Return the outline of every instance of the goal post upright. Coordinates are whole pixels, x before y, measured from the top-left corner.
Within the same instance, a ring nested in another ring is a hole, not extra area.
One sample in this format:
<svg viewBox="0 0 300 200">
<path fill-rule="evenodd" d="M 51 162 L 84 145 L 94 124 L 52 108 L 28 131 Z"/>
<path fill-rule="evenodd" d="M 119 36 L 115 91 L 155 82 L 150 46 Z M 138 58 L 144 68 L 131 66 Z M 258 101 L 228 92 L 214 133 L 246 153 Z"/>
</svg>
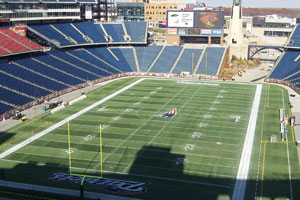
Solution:
<svg viewBox="0 0 300 200">
<path fill-rule="evenodd" d="M 100 152 L 100 178 L 102 178 L 102 174 L 103 166 L 102 165 L 103 163 L 102 158 L 103 160 L 102 155 L 102 126 L 100 122 L 99 129 L 99 138 Z"/>
<path fill-rule="evenodd" d="M 68 122 L 68 151 L 69 165 L 69 174 L 72 174 L 71 159 L 71 148 L 70 133 L 70 122 Z"/>
<path fill-rule="evenodd" d="M 95 176 L 82 174 L 76 173 L 72 173 L 72 161 L 71 152 L 72 154 L 71 147 L 71 139 L 70 122 L 67 123 L 68 135 L 68 150 L 69 168 L 69 174 L 71 175 L 82 176 L 84 177 L 83 180 L 87 177 L 99 178 L 103 178 L 103 163 L 102 146 L 102 126 L 100 122 L 99 129 L 99 147 L 100 167 L 100 176 Z"/>
</svg>

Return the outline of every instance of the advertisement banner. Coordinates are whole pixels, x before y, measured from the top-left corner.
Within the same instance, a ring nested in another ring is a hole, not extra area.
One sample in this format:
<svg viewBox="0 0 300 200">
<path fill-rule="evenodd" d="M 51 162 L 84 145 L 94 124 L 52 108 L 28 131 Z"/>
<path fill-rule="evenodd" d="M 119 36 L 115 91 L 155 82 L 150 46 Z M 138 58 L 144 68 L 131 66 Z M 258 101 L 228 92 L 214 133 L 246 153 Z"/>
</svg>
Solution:
<svg viewBox="0 0 300 200">
<path fill-rule="evenodd" d="M 201 35 L 208 35 L 208 36 L 212 34 L 212 30 L 210 29 L 202 29 L 201 31 Z"/>
<path fill-rule="evenodd" d="M 212 37 L 213 36 L 217 36 L 221 37 L 223 34 L 223 30 L 221 29 L 212 29 L 211 32 Z"/>
<path fill-rule="evenodd" d="M 200 35 L 200 29 L 188 29 L 188 35 Z"/>
<path fill-rule="evenodd" d="M 171 35 L 176 35 L 177 33 L 177 29 L 175 28 L 168 28 L 168 34 Z"/>
<path fill-rule="evenodd" d="M 176 11 L 169 11 L 167 16 L 168 22 L 168 27 L 193 27 L 194 25 L 194 12 L 190 12 Z"/>
<path fill-rule="evenodd" d="M 223 11 L 197 11 L 199 12 L 195 12 L 195 27 L 200 28 L 206 28 L 219 29 L 223 29 L 224 23 L 224 15 Z"/>
<path fill-rule="evenodd" d="M 18 34 L 22 36 L 27 36 L 27 28 L 25 27 L 12 27 L 11 30 L 12 30 Z"/>
<path fill-rule="evenodd" d="M 182 28 L 179 28 L 178 31 L 178 35 L 186 35 L 187 33 L 186 29 Z"/>
</svg>

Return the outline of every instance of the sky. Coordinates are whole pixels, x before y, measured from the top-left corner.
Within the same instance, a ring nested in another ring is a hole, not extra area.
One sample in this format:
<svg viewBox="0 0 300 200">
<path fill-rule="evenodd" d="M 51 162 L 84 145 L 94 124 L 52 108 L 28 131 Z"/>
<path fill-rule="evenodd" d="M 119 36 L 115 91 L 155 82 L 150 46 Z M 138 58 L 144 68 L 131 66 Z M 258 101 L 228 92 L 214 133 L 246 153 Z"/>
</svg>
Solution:
<svg viewBox="0 0 300 200">
<path fill-rule="evenodd" d="M 299 8 L 300 10 L 300 0 L 242 0 L 242 5 L 245 7 L 257 7 L 278 8 Z M 233 3 L 233 0 L 199 0 L 199 2 L 203 2 L 204 3 L 208 6 L 214 6 L 212 7 L 220 6 L 227 7 L 231 7 Z M 132 0 L 115 0 L 116 2 L 127 1 L 127 2 Z"/>
</svg>

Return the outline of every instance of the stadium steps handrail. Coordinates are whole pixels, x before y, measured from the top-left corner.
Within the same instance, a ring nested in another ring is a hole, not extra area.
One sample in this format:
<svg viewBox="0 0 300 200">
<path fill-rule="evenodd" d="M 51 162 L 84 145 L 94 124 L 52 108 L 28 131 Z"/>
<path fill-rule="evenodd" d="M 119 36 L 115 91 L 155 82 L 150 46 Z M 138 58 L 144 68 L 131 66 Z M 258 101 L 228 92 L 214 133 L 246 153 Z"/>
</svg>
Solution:
<svg viewBox="0 0 300 200">
<path fill-rule="evenodd" d="M 204 48 L 198 60 L 194 69 L 194 73 L 193 71 L 194 74 L 197 72 L 201 62 L 203 58 L 206 51 L 206 48 Z"/>
<path fill-rule="evenodd" d="M 297 24 L 294 28 L 293 26 L 293 29 L 288 39 L 284 45 L 285 48 L 290 48 L 288 45 L 290 44 L 292 36 L 294 35 L 295 30 L 296 30 L 298 25 Z"/>
<path fill-rule="evenodd" d="M 99 25 L 105 35 L 104 36 L 105 40 L 108 42 L 112 42 L 113 41 L 110 35 L 109 36 L 105 29 L 102 23 L 99 23 Z M 107 39 L 110 38 L 110 41 Z"/>
<path fill-rule="evenodd" d="M 88 36 L 82 33 L 76 26 L 71 23 L 70 24 L 78 33 L 82 35 L 83 39 L 90 43 L 94 43 L 92 39 Z"/>
<path fill-rule="evenodd" d="M 48 88 L 41 86 L 26 80 L 20 77 L 13 75 L 2 70 L 0 70 L 1 73 L 6 74 L 6 75 L 21 81 L 31 85 L 39 88 L 50 92 L 52 93 L 55 91 Z"/>
<path fill-rule="evenodd" d="M 113 73 L 104 69 L 89 62 L 76 56 L 77 55 L 74 55 L 68 52 L 65 53 L 68 54 L 70 56 L 71 56 L 76 59 L 80 60 L 80 61 L 85 63 L 89 65 L 94 67 L 95 68 L 99 69 L 106 72 L 106 73 L 113 74 Z"/>
<path fill-rule="evenodd" d="M 72 43 L 76 44 L 77 46 L 78 42 L 77 41 L 70 37 L 66 35 L 58 29 L 53 25 L 51 23 L 50 27 L 51 27 L 56 31 L 63 36 L 64 36 L 65 39 Z"/>
<path fill-rule="evenodd" d="M 292 74 L 291 74 L 288 76 L 282 79 L 283 80 L 285 80 L 291 77 L 300 73 L 300 70 L 296 72 Z M 298 79 L 297 77 L 296 79 Z"/>
<path fill-rule="evenodd" d="M 60 47 L 60 42 L 56 41 L 58 40 L 51 39 L 39 32 L 29 26 L 27 26 L 28 31 L 29 30 L 38 36 L 49 42 L 58 47 Z"/>
<path fill-rule="evenodd" d="M 269 78 L 270 76 L 277 67 L 277 65 L 278 65 L 285 54 L 287 52 L 284 52 L 274 64 L 274 66 L 270 73 L 268 74 L 266 78 Z"/>
<path fill-rule="evenodd" d="M 22 92 L 8 87 L 0 84 L 0 87 L 8 90 L 16 93 L 20 95 L 22 95 L 29 98 L 33 99 L 37 99 L 36 98 L 30 95 L 26 94 Z"/>
<path fill-rule="evenodd" d="M 139 64 L 137 55 L 135 47 L 133 45 L 133 53 L 135 61 L 136 66 L 137 68 L 137 72 L 140 72 L 140 65 Z"/>
<path fill-rule="evenodd" d="M 169 74 L 171 74 L 175 68 L 179 61 L 184 52 L 185 48 L 183 47 L 178 56 L 175 62 L 171 68 L 169 72 Z"/>
<path fill-rule="evenodd" d="M 83 50 L 85 51 L 92 56 L 98 60 L 109 66 L 115 70 L 116 70 L 121 73 L 123 73 L 123 71 L 122 71 L 116 67 L 105 61 L 97 56 L 90 52 L 86 49 Z"/>
<path fill-rule="evenodd" d="M 2 100 L 0 100 L 0 103 L 5 104 L 12 107 L 16 108 L 18 106 L 16 105 Z"/>
<path fill-rule="evenodd" d="M 72 77 L 81 81 L 85 82 L 86 80 L 83 79 L 79 77 L 64 71 L 56 68 L 46 63 L 34 58 L 31 59 L 45 66 L 55 70 L 62 73 Z"/>
<path fill-rule="evenodd" d="M 68 84 L 53 78 L 38 72 L 28 68 L 18 63 L 15 63 L 13 60 L 12 63 L 13 64 L 23 69 L 31 72 L 32 73 L 39 75 L 43 77 L 51 80 L 58 83 L 69 87 L 73 86 Z"/>
<path fill-rule="evenodd" d="M 216 75 L 218 75 L 223 65 L 224 60 L 227 50 L 227 48 L 225 48 L 220 62 Z"/>
<path fill-rule="evenodd" d="M 76 65 L 72 63 L 61 58 L 50 53 L 49 55 L 54 58 L 63 62 L 73 67 L 85 72 L 95 76 L 99 78 L 103 77 L 95 73 L 90 71 L 78 66 L 79 65 Z"/>
<path fill-rule="evenodd" d="M 4 47 L 2 46 L 0 46 L 0 49 L 7 51 L 9 53 L 14 53 Z"/>
<path fill-rule="evenodd" d="M 162 53 L 166 47 L 165 44 L 161 49 L 160 51 L 152 63 L 148 68 L 146 72 L 149 72 L 155 64 L 156 62 L 159 58 Z"/>
<path fill-rule="evenodd" d="M 29 50 L 33 50 L 33 49 L 27 46 L 16 39 L 5 33 L 1 31 L 1 30 L 0 28 L 0 33 L 7 37 L 16 42 L 22 46 L 28 49 Z"/>
<path fill-rule="evenodd" d="M 126 27 L 124 22 L 121 23 L 124 33 L 124 39 L 126 42 L 130 42 L 131 40 L 131 38 L 127 31 Z"/>
<path fill-rule="evenodd" d="M 107 49 L 116 60 L 119 61 L 119 58 L 111 51 L 110 47 L 107 47 Z"/>
</svg>

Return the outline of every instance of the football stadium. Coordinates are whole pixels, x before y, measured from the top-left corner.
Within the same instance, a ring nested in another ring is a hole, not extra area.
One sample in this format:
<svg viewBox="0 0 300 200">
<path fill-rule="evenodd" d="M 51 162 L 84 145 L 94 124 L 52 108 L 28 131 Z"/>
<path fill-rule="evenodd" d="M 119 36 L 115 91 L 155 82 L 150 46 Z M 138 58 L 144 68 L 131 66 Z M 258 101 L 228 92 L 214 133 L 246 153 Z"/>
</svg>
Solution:
<svg viewBox="0 0 300 200">
<path fill-rule="evenodd" d="M 262 42 L 275 39 L 255 35 L 263 44 L 250 42 L 244 33 L 241 1 L 234 0 L 230 20 L 226 23 L 224 10 L 209 7 L 190 1 L 187 8 L 169 9 L 166 13 L 166 27 L 155 28 L 146 20 L 129 21 L 117 19 L 112 10 L 116 9 L 114 2 L 81 0 L 77 1 L 15 1 L 0 1 L 0 117 L 0 199 L 115 199 L 119 200 L 140 199 L 203 199 L 234 200 L 249 199 L 300 199 L 300 175 L 299 154 L 300 130 L 297 126 L 300 104 L 300 70 L 299 66 L 300 48 L 300 26 L 295 24 L 283 44 L 269 45 Z M 165 43 L 161 44 L 153 36 L 153 31 L 157 35 L 163 33 Z M 23 14 L 17 10 L 8 13 L 17 7 L 29 9 Z M 274 48 L 279 56 L 270 61 Z M 34 10 L 37 2 L 43 7 L 42 11 Z M 266 60 L 265 49 L 271 49 Z"/>
</svg>

